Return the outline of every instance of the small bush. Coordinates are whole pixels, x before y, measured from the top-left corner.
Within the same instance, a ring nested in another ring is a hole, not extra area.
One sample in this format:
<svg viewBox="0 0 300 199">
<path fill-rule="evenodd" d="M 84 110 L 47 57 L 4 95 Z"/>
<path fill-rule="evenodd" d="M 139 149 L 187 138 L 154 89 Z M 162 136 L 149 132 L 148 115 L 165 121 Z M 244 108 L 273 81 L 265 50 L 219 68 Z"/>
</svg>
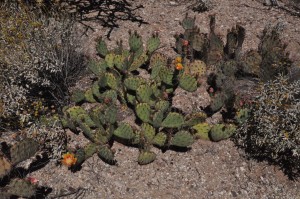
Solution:
<svg viewBox="0 0 300 199">
<path fill-rule="evenodd" d="M 262 159 L 266 159 L 273 163 L 278 164 L 283 167 L 283 168 L 290 177 L 294 177 L 300 174 L 300 123 L 300 80 L 289 82 L 287 77 L 280 76 L 273 80 L 268 82 L 260 86 L 260 93 L 251 109 L 251 115 L 247 121 L 239 128 L 235 136 L 235 140 L 238 145 L 246 149 L 246 150 L 250 156 Z"/>
<path fill-rule="evenodd" d="M 0 103 L 2 110 L 1 117 L 19 117 L 24 108 L 23 107 L 37 97 L 43 96 L 57 105 L 62 106 L 68 104 L 69 89 L 78 78 L 84 72 L 85 64 L 84 57 L 80 51 L 75 21 L 72 17 L 64 13 L 54 11 L 45 13 L 45 11 L 36 7 L 32 8 L 23 4 L 14 5 L 12 4 L 2 3 L 0 6 L 0 90 L 2 94 L 0 97 Z"/>
</svg>

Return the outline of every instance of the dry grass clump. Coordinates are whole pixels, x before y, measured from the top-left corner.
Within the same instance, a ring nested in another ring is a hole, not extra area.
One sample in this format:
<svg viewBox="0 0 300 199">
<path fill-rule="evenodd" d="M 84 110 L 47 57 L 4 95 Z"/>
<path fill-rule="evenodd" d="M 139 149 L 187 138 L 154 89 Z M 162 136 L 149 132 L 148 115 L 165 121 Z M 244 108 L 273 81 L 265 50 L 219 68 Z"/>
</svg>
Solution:
<svg viewBox="0 0 300 199">
<path fill-rule="evenodd" d="M 46 11 L 38 7 L 33 7 L 21 3 L 15 4 L 4 1 L 0 6 L 0 104 L 0 114 L 1 118 L 21 118 L 26 105 L 42 97 L 46 98 L 47 103 L 51 102 L 58 106 L 62 106 L 68 103 L 69 89 L 78 78 L 85 70 L 85 60 L 79 48 L 79 38 L 76 29 L 75 20 L 67 14 L 56 10 L 50 10 Z"/>
</svg>

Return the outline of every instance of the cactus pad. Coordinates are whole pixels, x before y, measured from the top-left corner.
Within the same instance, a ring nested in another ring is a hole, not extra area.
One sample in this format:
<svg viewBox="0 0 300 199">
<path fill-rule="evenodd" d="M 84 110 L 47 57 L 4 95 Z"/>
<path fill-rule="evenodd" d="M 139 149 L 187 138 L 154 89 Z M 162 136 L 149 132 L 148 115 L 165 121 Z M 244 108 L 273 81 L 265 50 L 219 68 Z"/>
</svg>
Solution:
<svg viewBox="0 0 300 199">
<path fill-rule="evenodd" d="M 114 65 L 114 60 L 115 54 L 111 53 L 110 53 L 106 55 L 105 58 L 106 63 L 109 68 L 112 68 Z"/>
<path fill-rule="evenodd" d="M 156 154 L 154 152 L 148 151 L 141 151 L 138 157 L 138 162 L 140 165 L 144 165 L 148 164 L 152 162 L 156 159 Z"/>
<path fill-rule="evenodd" d="M 101 146 L 99 150 L 98 151 L 98 155 L 99 157 L 107 162 L 111 163 L 115 163 L 114 157 L 114 153 L 111 149 L 106 146 Z"/>
<path fill-rule="evenodd" d="M 147 123 L 150 122 L 150 118 L 151 110 L 150 106 L 146 103 L 141 103 L 137 105 L 136 108 L 136 113 L 137 115 L 142 121 Z"/>
<path fill-rule="evenodd" d="M 7 192 L 11 195 L 22 197 L 30 198 L 31 197 L 35 196 L 37 190 L 36 186 L 29 182 L 29 181 L 22 179 L 14 179 L 9 183 Z"/>
<path fill-rule="evenodd" d="M 103 38 L 99 38 L 98 42 L 97 43 L 96 49 L 99 54 L 104 57 L 110 52 L 108 51 L 106 43 L 101 39 Z"/>
<path fill-rule="evenodd" d="M 73 92 L 71 96 L 71 101 L 76 102 L 74 103 L 79 103 L 83 101 L 84 101 L 85 97 L 85 95 L 83 91 L 77 90 Z"/>
<path fill-rule="evenodd" d="M 157 50 L 160 44 L 160 38 L 159 40 L 158 34 L 153 34 L 152 37 L 149 38 L 147 42 L 147 50 L 149 54 L 151 54 L 156 50 Z"/>
<path fill-rule="evenodd" d="M 142 47 L 142 40 L 141 36 L 135 31 L 133 34 L 130 30 L 129 33 L 129 42 L 130 50 L 134 52 L 135 52 Z"/>
<path fill-rule="evenodd" d="M 193 77 L 189 75 L 185 74 L 184 74 L 180 77 L 179 82 L 179 86 L 183 89 L 190 92 L 193 92 L 197 90 L 197 80 Z"/>
<path fill-rule="evenodd" d="M 12 164 L 16 164 L 29 158 L 35 154 L 38 151 L 39 147 L 38 143 L 33 140 L 34 139 L 27 138 L 16 144 L 11 147 L 10 152 L 11 160 Z"/>
<path fill-rule="evenodd" d="M 184 123 L 184 118 L 181 114 L 173 112 L 170 112 L 167 116 L 163 121 L 161 124 L 162 127 L 173 128 L 177 128 L 181 127 Z"/>
<path fill-rule="evenodd" d="M 217 124 L 212 127 L 210 132 L 209 135 L 212 141 L 220 141 L 229 138 L 235 132 L 236 128 L 234 125 L 230 125 L 226 126 L 223 124 Z"/>
<path fill-rule="evenodd" d="M 161 132 L 160 132 L 156 134 L 152 141 L 153 144 L 159 147 L 163 147 L 165 144 L 167 139 L 167 135 L 165 133 Z"/>
<path fill-rule="evenodd" d="M 142 131 L 143 134 L 147 141 L 151 142 L 153 139 L 155 135 L 155 130 L 151 125 L 147 123 L 143 123 L 141 127 Z"/>
<path fill-rule="evenodd" d="M 118 137 L 122 139 L 129 140 L 133 139 L 135 136 L 135 134 L 132 129 L 130 125 L 126 123 L 121 123 L 117 129 L 115 130 L 113 134 Z"/>
<path fill-rule="evenodd" d="M 181 147 L 187 147 L 193 144 L 194 140 L 193 136 L 187 131 L 180 131 L 176 133 L 172 139 L 170 143 L 172 146 Z"/>
<path fill-rule="evenodd" d="M 191 29 L 193 29 L 195 25 L 195 16 L 194 18 L 188 17 L 188 15 L 187 13 L 184 19 L 183 19 L 181 23 L 182 27 L 186 30 Z"/>
<path fill-rule="evenodd" d="M 187 67 L 188 73 L 189 74 L 193 76 L 202 76 L 206 74 L 206 66 L 205 62 L 204 62 L 200 60 L 196 60 L 193 62 L 189 63 Z"/>
<path fill-rule="evenodd" d="M 200 139 L 209 140 L 210 140 L 209 136 L 209 132 L 211 128 L 209 124 L 204 122 L 205 123 L 200 123 L 192 127 L 192 128 L 196 130 L 195 137 Z"/>
<path fill-rule="evenodd" d="M 149 103 L 151 99 L 152 93 L 153 95 L 152 88 L 148 85 L 141 85 L 137 90 L 137 99 L 141 102 Z"/>
<path fill-rule="evenodd" d="M 139 86 L 140 86 L 145 83 L 145 80 L 143 78 L 137 77 L 128 77 L 130 78 L 126 78 L 124 81 L 124 84 L 127 89 L 132 90 L 137 90 Z"/>
</svg>

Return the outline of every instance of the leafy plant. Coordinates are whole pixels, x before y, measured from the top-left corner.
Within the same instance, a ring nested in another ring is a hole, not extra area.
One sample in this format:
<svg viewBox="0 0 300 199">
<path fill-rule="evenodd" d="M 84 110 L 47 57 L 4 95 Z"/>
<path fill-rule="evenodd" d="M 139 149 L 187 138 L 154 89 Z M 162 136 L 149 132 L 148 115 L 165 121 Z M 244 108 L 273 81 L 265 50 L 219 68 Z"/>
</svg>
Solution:
<svg viewBox="0 0 300 199">
<path fill-rule="evenodd" d="M 259 90 L 259 94 L 250 109 L 249 112 L 250 117 L 246 120 L 244 124 L 239 127 L 234 137 L 235 142 L 241 147 L 245 149 L 249 156 L 261 159 L 266 159 L 273 163 L 282 166 L 286 173 L 292 178 L 299 176 L 300 172 L 300 168 L 299 164 L 300 158 L 300 129 L 299 125 L 300 116 L 299 112 L 300 104 L 300 80 L 289 82 L 287 76 L 280 76 L 273 80 L 272 80 L 260 85 Z"/>
</svg>

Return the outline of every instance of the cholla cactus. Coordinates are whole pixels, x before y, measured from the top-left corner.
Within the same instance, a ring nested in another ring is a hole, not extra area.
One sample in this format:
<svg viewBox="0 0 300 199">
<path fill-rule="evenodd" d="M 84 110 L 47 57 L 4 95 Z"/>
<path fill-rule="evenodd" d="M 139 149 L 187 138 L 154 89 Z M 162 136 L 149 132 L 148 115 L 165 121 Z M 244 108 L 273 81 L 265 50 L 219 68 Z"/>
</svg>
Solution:
<svg viewBox="0 0 300 199">
<path fill-rule="evenodd" d="M 280 165 L 285 168 L 286 172 L 292 177 L 300 174 L 300 125 L 300 80 L 289 83 L 288 78 L 283 76 L 279 76 L 274 80 L 261 85 L 260 88 L 260 93 L 251 109 L 250 117 L 246 121 L 238 130 L 235 136 L 235 140 L 239 146 L 243 147 L 248 151 L 250 156 L 266 158 L 272 162 Z"/>
</svg>

